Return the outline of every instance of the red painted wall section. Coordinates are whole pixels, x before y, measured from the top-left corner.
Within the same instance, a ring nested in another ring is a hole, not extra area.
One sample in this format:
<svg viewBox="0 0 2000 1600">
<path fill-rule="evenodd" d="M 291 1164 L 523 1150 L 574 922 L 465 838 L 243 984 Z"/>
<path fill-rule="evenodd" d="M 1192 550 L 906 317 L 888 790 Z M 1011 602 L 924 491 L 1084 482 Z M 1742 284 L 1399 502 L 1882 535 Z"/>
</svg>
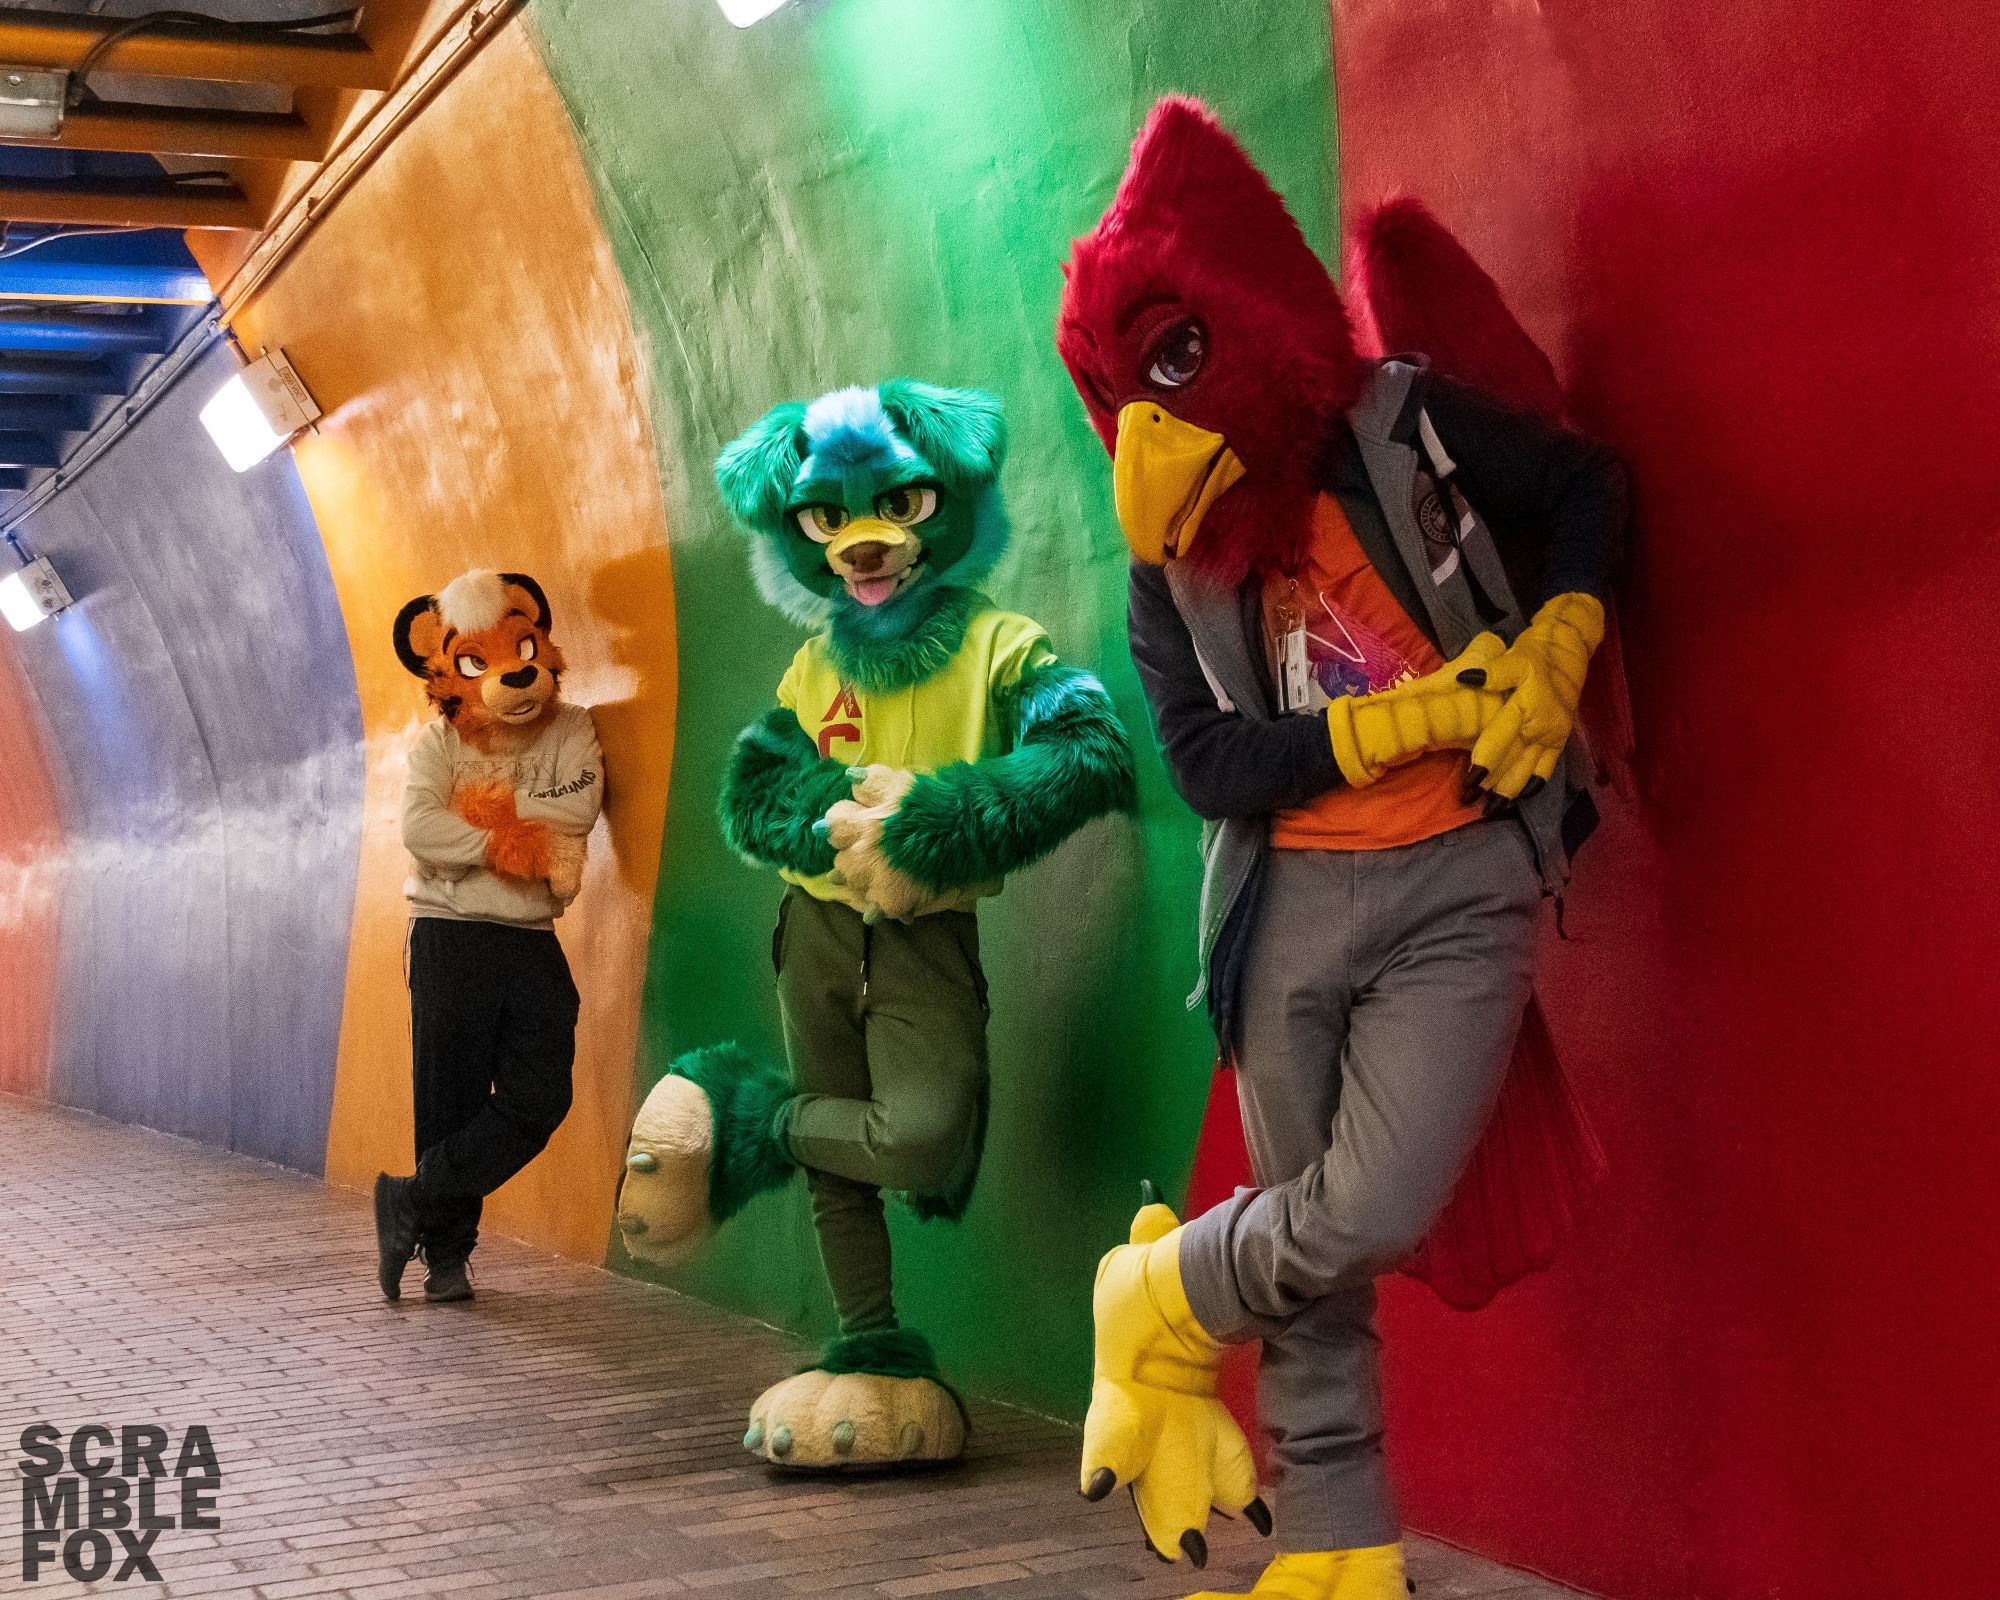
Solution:
<svg viewBox="0 0 2000 1600">
<path fill-rule="evenodd" d="M 1985 3 L 1929 0 L 1893 11 L 1849 0 L 1748 7 L 1644 0 L 1338 0 L 1334 8 L 1342 183 L 1348 208 L 1399 187 L 1426 197 L 1494 272 L 1568 381 L 1580 421 L 1621 445 L 1636 469 L 1643 529 L 1625 601 L 1647 800 L 1586 850 L 1569 920 L 1584 942 L 1551 952 L 1549 1001 L 1558 1036 L 1600 1120 L 1616 1173 L 1586 1236 L 1557 1270 L 1468 1319 L 1400 1286 L 1387 1308 L 1398 1453 L 1413 1522 L 1610 1595 L 1670 1600 L 1992 1594 L 1991 1487 L 2000 1464 L 2000 1284 L 1991 1261 L 2000 1193 L 2000 1026 L 1991 956 L 2000 941 L 2000 726 L 1987 685 L 2000 560 L 2000 109 L 2000 34 Z"/>
<path fill-rule="evenodd" d="M 12 634 L 0 634 L 0 975 L 0 1092 L 42 1097 L 47 1091 L 58 942 L 63 840 L 56 781 L 38 704 L 22 673 Z"/>
</svg>

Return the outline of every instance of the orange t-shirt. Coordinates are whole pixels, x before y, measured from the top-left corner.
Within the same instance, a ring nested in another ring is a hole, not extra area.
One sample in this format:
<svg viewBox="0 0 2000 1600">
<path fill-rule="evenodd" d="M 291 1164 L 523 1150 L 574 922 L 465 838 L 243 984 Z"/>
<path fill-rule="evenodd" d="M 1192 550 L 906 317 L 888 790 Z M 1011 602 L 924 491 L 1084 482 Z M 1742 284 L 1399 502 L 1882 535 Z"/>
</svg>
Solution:
<svg viewBox="0 0 2000 1600">
<path fill-rule="evenodd" d="M 1267 578 L 1263 597 L 1266 644 L 1274 682 L 1283 685 L 1282 639 L 1294 624 L 1304 623 L 1307 708 L 1316 711 L 1337 696 L 1380 691 L 1433 672 L 1443 665 L 1443 658 L 1371 567 L 1337 499 L 1324 493 L 1315 502 L 1313 536 L 1301 572 Z M 1335 850 L 1385 849 L 1422 841 L 1477 819 L 1483 811 L 1459 800 L 1468 759 L 1465 751 L 1434 751 L 1393 769 L 1365 789 L 1340 785 L 1303 806 L 1278 812 L 1272 819 L 1271 844 L 1279 848 Z"/>
</svg>

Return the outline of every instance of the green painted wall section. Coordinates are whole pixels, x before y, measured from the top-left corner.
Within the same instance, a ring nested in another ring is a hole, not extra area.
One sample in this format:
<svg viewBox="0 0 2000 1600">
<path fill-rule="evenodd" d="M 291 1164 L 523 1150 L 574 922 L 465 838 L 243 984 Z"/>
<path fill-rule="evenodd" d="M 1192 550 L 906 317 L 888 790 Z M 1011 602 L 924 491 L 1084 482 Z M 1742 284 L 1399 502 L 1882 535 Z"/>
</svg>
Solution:
<svg viewBox="0 0 2000 1600">
<path fill-rule="evenodd" d="M 712 820 L 718 775 L 735 732 L 765 708 L 800 635 L 760 603 L 708 476 L 717 448 L 776 401 L 897 374 L 991 389 L 1007 404 L 1014 443 L 1005 481 L 1017 532 L 991 591 L 1046 624 L 1061 654 L 1102 674 L 1143 751 L 1141 817 L 1099 824 L 1014 882 L 981 916 L 993 1001 L 994 1122 L 978 1196 L 959 1227 L 897 1219 L 899 1301 L 905 1323 L 930 1333 L 954 1378 L 972 1389 L 1075 1415 L 1086 1397 L 1093 1262 L 1124 1230 L 1142 1174 L 1180 1183 L 1191 1155 L 1212 1060 L 1205 1020 L 1189 1011 L 1197 832 L 1154 754 L 1123 627 L 1126 560 L 1110 509 L 1108 465 L 1052 348 L 1061 257 L 1109 200 L 1137 125 L 1159 91 L 1203 94 L 1238 128 L 1320 242 L 1332 238 L 1332 90 L 1325 0 L 803 0 L 748 31 L 730 27 L 710 0 L 539 0 L 532 13 L 552 74 L 571 108 L 650 355 L 680 626 L 680 721 L 644 1018 L 642 1092 L 677 1051 L 730 1036 L 781 1060 L 768 950 L 780 884 L 727 852 Z M 727 1226 L 680 1283 L 694 1293 L 815 1334 L 830 1322 L 801 1186 L 795 1184 Z"/>
</svg>

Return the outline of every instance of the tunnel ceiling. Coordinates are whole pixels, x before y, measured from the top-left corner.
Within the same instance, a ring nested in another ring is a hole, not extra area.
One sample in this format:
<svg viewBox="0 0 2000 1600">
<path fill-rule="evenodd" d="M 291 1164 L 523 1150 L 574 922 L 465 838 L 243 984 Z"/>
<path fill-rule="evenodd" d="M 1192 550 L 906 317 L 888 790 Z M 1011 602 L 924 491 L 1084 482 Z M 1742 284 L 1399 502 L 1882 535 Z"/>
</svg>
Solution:
<svg viewBox="0 0 2000 1600">
<path fill-rule="evenodd" d="M 429 5 L 422 0 L 178 0 L 175 8 L 215 19 L 198 25 L 142 17 L 159 9 L 147 0 L 46 0 L 35 8 L 0 6 L 0 94 L 9 72 L 70 73 L 61 130 L 53 139 L 0 133 L 0 513 L 68 456 L 201 316 L 211 291 L 181 237 L 188 228 L 260 232 L 287 191 L 291 163 L 322 161 L 360 98 L 393 88 Z"/>
</svg>

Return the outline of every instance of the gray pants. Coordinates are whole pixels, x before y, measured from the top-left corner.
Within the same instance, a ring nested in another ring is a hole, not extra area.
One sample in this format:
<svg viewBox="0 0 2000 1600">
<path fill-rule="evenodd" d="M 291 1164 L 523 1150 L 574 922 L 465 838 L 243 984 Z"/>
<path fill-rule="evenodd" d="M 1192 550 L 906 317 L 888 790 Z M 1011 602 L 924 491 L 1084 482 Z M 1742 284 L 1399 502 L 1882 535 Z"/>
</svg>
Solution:
<svg viewBox="0 0 2000 1600">
<path fill-rule="evenodd" d="M 1291 1552 L 1363 1547 L 1395 1541 L 1400 1532 L 1383 1460 L 1374 1278 L 1407 1258 L 1445 1204 L 1492 1111 L 1530 991 L 1541 889 L 1527 836 L 1516 820 L 1475 823 L 1416 845 L 1374 852 L 1271 851 L 1243 984 L 1237 1084 L 1259 1190 L 1246 1190 L 1186 1226 L 1179 1260 L 1193 1312 L 1222 1341 L 1264 1340 L 1259 1410 L 1273 1438 L 1280 1548 Z"/>
</svg>

